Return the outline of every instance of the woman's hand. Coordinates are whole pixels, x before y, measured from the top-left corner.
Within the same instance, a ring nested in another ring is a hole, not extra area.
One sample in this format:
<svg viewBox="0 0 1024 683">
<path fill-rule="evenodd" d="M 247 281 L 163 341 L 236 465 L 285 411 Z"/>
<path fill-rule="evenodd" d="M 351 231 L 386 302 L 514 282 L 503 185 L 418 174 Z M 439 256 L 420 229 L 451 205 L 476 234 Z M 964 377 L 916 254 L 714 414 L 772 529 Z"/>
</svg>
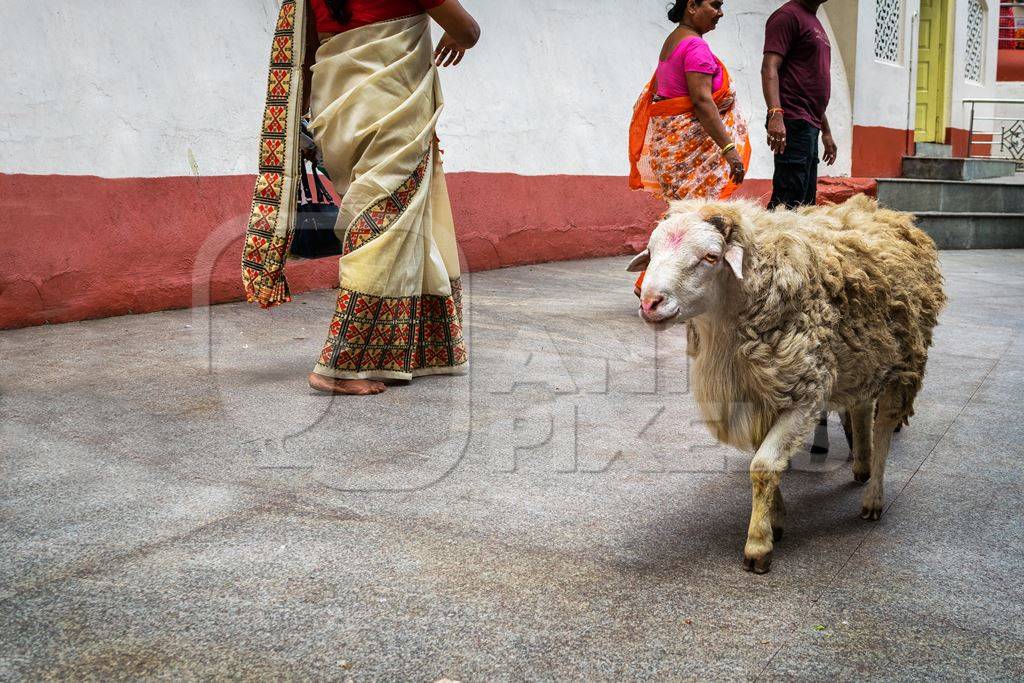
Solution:
<svg viewBox="0 0 1024 683">
<path fill-rule="evenodd" d="M 743 182 L 745 175 L 745 168 L 742 160 L 737 150 L 734 148 L 729 150 L 725 155 L 725 159 L 730 167 L 731 180 L 738 185 Z"/>
<path fill-rule="evenodd" d="M 464 56 L 465 51 L 476 45 L 480 36 L 480 27 L 473 17 L 463 8 L 459 0 L 447 0 L 433 9 L 427 11 L 428 15 L 441 26 L 444 33 L 434 53 L 436 67 L 445 67 L 459 64 Z"/>
<path fill-rule="evenodd" d="M 462 46 L 458 43 L 446 32 L 440 40 L 434 54 L 436 67 L 445 67 L 459 64 L 463 58 L 467 48 Z"/>
</svg>

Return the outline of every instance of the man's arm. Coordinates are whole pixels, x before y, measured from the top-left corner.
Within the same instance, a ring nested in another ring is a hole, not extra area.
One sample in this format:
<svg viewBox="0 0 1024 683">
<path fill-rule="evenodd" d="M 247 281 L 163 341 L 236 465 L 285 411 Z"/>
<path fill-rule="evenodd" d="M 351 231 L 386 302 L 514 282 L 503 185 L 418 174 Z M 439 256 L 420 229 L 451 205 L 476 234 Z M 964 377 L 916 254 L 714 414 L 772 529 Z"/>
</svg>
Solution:
<svg viewBox="0 0 1024 683">
<path fill-rule="evenodd" d="M 761 70 L 762 89 L 769 113 L 765 124 L 768 132 L 768 145 L 775 154 L 781 154 L 785 151 L 786 135 L 779 90 L 779 77 L 778 73 L 783 59 L 783 55 L 773 52 L 764 52 Z"/>
<path fill-rule="evenodd" d="M 829 167 L 835 163 L 837 156 L 837 146 L 832 135 L 827 117 L 823 113 L 822 120 L 822 129 L 823 159 Z"/>
<path fill-rule="evenodd" d="M 766 104 L 769 110 L 781 108 L 779 89 L 779 79 L 778 72 L 784 56 L 771 52 L 766 52 L 763 57 L 761 72 L 762 89 Z"/>
</svg>

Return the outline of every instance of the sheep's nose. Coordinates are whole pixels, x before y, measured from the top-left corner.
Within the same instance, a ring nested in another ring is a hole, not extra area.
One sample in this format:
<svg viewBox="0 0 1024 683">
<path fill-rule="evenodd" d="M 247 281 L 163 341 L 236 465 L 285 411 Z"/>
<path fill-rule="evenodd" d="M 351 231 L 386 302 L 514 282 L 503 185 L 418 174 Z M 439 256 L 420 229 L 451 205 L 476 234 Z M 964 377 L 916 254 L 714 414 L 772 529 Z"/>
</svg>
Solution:
<svg viewBox="0 0 1024 683">
<path fill-rule="evenodd" d="M 646 313 L 650 313 L 655 311 L 659 305 L 663 303 L 665 299 L 664 295 L 660 294 L 656 294 L 652 296 L 644 297 L 641 302 L 641 308 Z"/>
</svg>

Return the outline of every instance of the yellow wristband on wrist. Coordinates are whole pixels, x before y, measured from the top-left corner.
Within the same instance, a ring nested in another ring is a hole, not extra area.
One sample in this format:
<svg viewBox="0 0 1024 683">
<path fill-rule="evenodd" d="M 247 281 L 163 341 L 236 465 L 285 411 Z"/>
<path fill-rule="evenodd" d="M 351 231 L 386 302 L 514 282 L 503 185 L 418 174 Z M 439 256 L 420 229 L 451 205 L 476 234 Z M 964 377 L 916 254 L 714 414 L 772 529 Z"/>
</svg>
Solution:
<svg viewBox="0 0 1024 683">
<path fill-rule="evenodd" d="M 720 149 L 720 154 L 724 156 L 730 151 L 736 148 L 736 143 L 730 143 Z"/>
</svg>

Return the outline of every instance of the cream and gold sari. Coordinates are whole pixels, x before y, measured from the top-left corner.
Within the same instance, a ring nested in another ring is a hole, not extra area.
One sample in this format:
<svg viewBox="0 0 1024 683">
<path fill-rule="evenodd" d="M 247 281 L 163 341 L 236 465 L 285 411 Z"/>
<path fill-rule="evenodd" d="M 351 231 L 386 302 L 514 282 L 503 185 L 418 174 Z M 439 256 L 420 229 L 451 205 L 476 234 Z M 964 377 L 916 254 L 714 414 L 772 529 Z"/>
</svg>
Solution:
<svg viewBox="0 0 1024 683">
<path fill-rule="evenodd" d="M 437 70 L 433 62 L 428 16 L 423 14 L 364 26 L 336 35 L 320 45 L 313 70 L 310 126 L 330 177 L 342 201 L 336 232 L 344 248 L 339 264 L 340 289 L 336 311 L 315 372 L 328 377 L 409 379 L 420 375 L 462 372 L 468 360 L 462 333 L 460 271 L 452 215 L 434 130 L 443 104 Z M 294 218 L 295 185 L 300 171 L 297 142 L 298 108 L 294 91 L 287 99 L 286 132 L 282 135 L 266 128 L 277 119 L 270 111 L 275 82 L 273 55 L 263 146 L 281 139 L 281 178 L 274 229 L 269 231 L 267 200 L 260 188 L 273 187 L 261 153 L 261 170 L 243 258 L 243 279 L 249 299 L 267 307 L 290 299 L 282 272 Z M 274 53 L 283 58 L 282 20 L 291 45 L 289 59 L 301 66 L 305 3 L 284 0 Z M 293 68 L 288 76 L 291 90 L 301 90 L 301 74 Z"/>
</svg>

